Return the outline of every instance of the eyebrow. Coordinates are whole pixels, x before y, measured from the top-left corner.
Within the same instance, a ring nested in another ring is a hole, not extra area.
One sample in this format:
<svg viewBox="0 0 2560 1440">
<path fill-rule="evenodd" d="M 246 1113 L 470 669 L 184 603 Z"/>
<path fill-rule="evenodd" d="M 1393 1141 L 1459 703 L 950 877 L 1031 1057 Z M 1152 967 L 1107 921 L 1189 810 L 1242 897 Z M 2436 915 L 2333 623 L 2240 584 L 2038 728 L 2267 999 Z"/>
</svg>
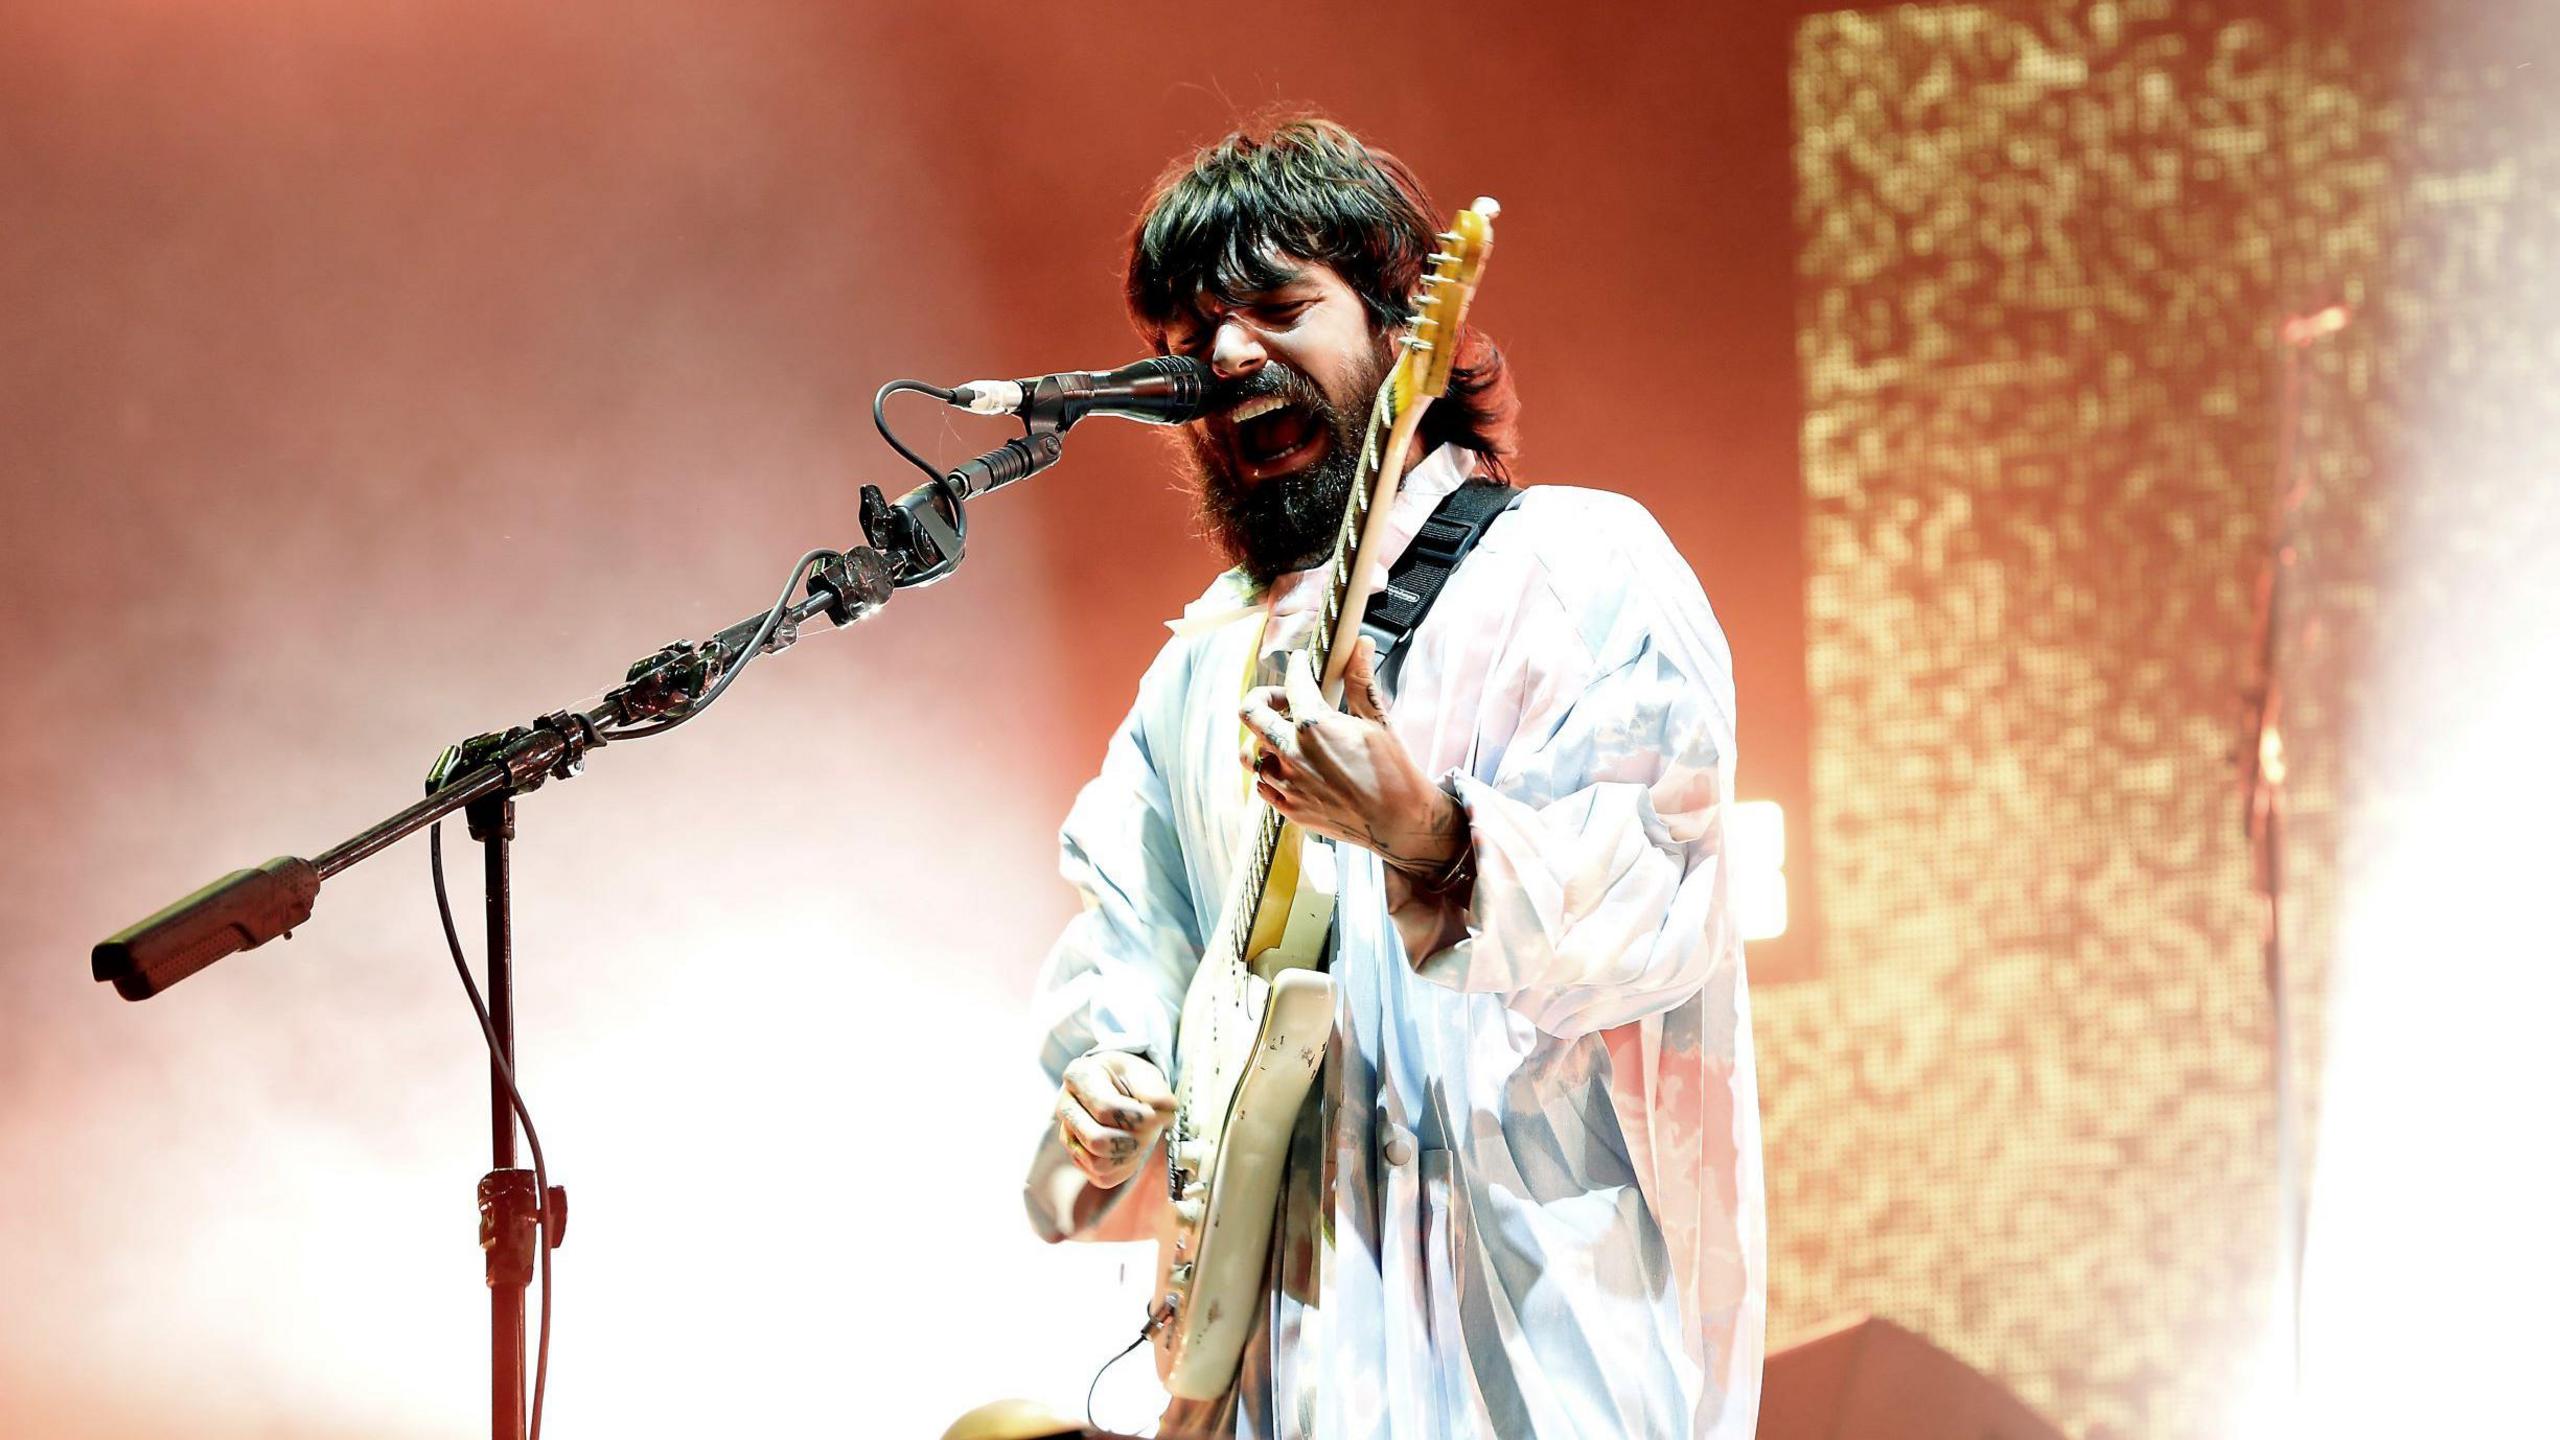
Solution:
<svg viewBox="0 0 2560 1440">
<path fill-rule="evenodd" d="M 1256 291 L 1230 294 L 1227 298 L 1240 305 L 1249 306 L 1266 303 L 1310 282 L 1310 271 L 1302 267 L 1287 272 L 1272 286 Z"/>
<path fill-rule="evenodd" d="M 1219 294 L 1212 296 L 1231 309 L 1256 309 L 1275 303 L 1286 303 L 1302 297 L 1289 296 L 1288 293 L 1308 280 L 1308 270 L 1301 268 L 1288 273 L 1273 287 L 1248 292 Z M 1207 324 L 1211 318 L 1198 307 L 1198 296 L 1171 315 L 1160 329 L 1168 331 L 1185 324 Z"/>
</svg>

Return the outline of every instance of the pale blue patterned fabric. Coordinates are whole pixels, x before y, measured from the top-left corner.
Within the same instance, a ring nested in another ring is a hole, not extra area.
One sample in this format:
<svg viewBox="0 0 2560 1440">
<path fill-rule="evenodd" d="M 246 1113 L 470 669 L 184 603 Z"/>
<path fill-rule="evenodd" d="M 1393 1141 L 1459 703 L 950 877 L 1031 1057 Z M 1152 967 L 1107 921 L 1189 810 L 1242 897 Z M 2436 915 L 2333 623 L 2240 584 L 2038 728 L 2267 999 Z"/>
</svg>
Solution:
<svg viewBox="0 0 2560 1440">
<path fill-rule="evenodd" d="M 1273 1258 L 1280 1280 L 1229 1407 L 1177 1409 L 1168 1419 L 1254 1437 L 1747 1437 L 1756 1419 L 1763 1325 L 1763 1197 L 1747 991 L 1721 857 L 1734 754 L 1729 654 L 1695 578 L 1644 510 L 1618 495 L 1540 485 L 1492 527 L 1411 642 L 1388 723 L 1427 771 L 1456 776 L 1477 851 L 1478 882 L 1463 925 L 1414 905 L 1392 915 L 1377 858 L 1345 845 L 1332 965 L 1339 1000 L 1318 1109 L 1302 1127 Z M 1322 586 L 1311 571 L 1257 594 L 1230 572 L 1180 620 L 1063 831 L 1064 873 L 1089 902 L 1052 951 L 1040 988 L 1050 1077 L 1088 1049 L 1121 1047 L 1170 1061 L 1182 992 L 1221 905 L 1245 807 L 1236 707 L 1257 636 L 1265 669 L 1304 638 Z M 1115 1194 L 1090 1190 L 1050 1131 L 1025 1189 L 1035 1224 L 1050 1238 L 1151 1235 L 1163 1187 L 1156 1164 Z M 1388 561 L 1469 469 L 1465 452 L 1441 450 L 1414 469 L 1391 512 Z M 1415 964 L 1407 954 L 1457 935 Z"/>
</svg>

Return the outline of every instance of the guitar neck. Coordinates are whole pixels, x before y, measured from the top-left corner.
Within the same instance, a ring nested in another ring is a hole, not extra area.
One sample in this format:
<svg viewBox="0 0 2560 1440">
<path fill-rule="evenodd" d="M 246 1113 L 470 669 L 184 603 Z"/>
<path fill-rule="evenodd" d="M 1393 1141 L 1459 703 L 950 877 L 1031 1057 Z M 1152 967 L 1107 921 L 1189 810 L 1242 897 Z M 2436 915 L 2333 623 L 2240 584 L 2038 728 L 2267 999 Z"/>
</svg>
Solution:
<svg viewBox="0 0 2560 1440">
<path fill-rule="evenodd" d="M 1365 430 L 1359 467 L 1331 555 L 1329 581 L 1309 658 L 1329 702 L 1341 703 L 1341 683 L 1379 567 L 1366 562 L 1379 552 L 1394 497 L 1423 414 L 1450 383 L 1465 313 L 1492 242 L 1491 222 L 1501 209 L 1492 199 L 1480 197 L 1435 238 L 1440 247 L 1429 256 L 1398 359 L 1379 387 Z M 1256 796 L 1256 842 L 1241 880 L 1248 895 L 1264 893 L 1291 832 L 1280 816 Z M 1251 942 L 1244 928 L 1236 934 L 1237 961 Z"/>
<path fill-rule="evenodd" d="M 1380 389 L 1366 427 L 1358 471 L 1330 559 L 1328 585 L 1309 650 L 1311 668 L 1319 675 L 1328 698 L 1339 704 L 1341 676 L 1350 659 L 1361 616 L 1375 585 L 1363 560 L 1381 540 L 1403 464 L 1428 396 L 1399 409 L 1392 381 Z M 1259 895 L 1267 888 L 1287 830 L 1287 821 L 1257 796 L 1252 802 L 1256 811 L 1255 842 L 1238 882 L 1242 893 Z M 1239 952 L 1229 958 L 1241 963 L 1252 926 L 1245 926 L 1233 936 Z"/>
<path fill-rule="evenodd" d="M 1393 501 L 1416 430 L 1431 397 L 1418 395 L 1411 405 L 1399 408 L 1392 382 L 1380 390 L 1365 434 L 1360 468 L 1331 557 L 1328 588 L 1310 653 L 1311 664 L 1321 680 L 1328 698 L 1339 704 L 1340 677 L 1348 664 L 1363 612 L 1375 588 L 1377 566 L 1363 563 L 1382 543 Z"/>
</svg>

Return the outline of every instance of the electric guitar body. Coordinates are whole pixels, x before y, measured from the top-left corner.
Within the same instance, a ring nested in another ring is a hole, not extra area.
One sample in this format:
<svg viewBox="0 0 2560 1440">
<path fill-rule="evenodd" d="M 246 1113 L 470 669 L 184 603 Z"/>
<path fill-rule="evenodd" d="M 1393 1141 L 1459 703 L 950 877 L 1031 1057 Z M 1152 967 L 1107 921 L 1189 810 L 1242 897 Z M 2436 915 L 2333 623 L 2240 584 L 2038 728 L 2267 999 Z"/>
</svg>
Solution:
<svg viewBox="0 0 2560 1440">
<path fill-rule="evenodd" d="M 1264 1294 L 1267 1262 L 1292 1129 L 1329 1044 L 1335 989 L 1324 968 L 1336 892 L 1333 844 L 1300 831 L 1257 798 L 1247 803 L 1249 836 L 1220 919 L 1186 994 L 1174 1056 L 1177 1109 L 1166 1138 L 1168 1216 L 1159 1235 L 1158 1278 L 1149 1324 L 1160 1376 L 1172 1396 L 1214 1400 L 1229 1388 Z M 1358 475 L 1333 552 L 1325 610 L 1310 647 L 1294 656 L 1335 701 L 1377 568 L 1369 564 L 1424 410 L 1447 386 L 1461 324 L 1490 248 L 1495 202 L 1482 198 L 1455 218 L 1426 267 L 1401 355 L 1374 401 Z"/>
</svg>

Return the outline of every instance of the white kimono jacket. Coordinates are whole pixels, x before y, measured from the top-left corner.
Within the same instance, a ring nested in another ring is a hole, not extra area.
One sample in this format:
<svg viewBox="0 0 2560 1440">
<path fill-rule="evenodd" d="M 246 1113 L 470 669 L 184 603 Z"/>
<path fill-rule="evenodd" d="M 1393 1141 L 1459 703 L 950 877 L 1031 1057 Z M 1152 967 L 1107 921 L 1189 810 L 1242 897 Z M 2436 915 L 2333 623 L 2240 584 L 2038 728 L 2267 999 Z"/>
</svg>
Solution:
<svg viewBox="0 0 2560 1440">
<path fill-rule="evenodd" d="M 1747 991 L 1722 862 L 1734 753 L 1729 652 L 1694 575 L 1643 508 L 1615 494 L 1540 485 L 1491 526 L 1406 647 L 1388 723 L 1426 772 L 1457 777 L 1478 869 L 1462 939 L 1416 961 L 1408 957 L 1373 853 L 1343 845 L 1332 957 L 1338 1008 L 1313 1118 L 1301 1124 L 1275 1248 L 1275 1290 L 1228 1405 L 1168 1411 L 1168 1422 L 1255 1437 L 1749 1437 L 1756 1421 L 1764 1319 L 1763 1187 Z M 1249 798 L 1237 712 L 1257 635 L 1266 674 L 1307 635 L 1325 587 L 1320 569 L 1283 577 L 1264 595 L 1231 571 L 1185 612 L 1063 829 L 1063 871 L 1087 902 L 1056 943 L 1039 986 L 1048 1074 L 1094 1049 L 1124 1049 L 1171 1061 L 1183 992 L 1221 909 Z M 1048 1127 L 1025 1190 L 1034 1223 L 1048 1239 L 1146 1237 L 1164 1199 L 1160 1160 L 1113 1193 L 1091 1189 Z M 1410 472 L 1393 507 L 1385 565 L 1472 467 L 1468 452 L 1443 447 Z"/>
</svg>

